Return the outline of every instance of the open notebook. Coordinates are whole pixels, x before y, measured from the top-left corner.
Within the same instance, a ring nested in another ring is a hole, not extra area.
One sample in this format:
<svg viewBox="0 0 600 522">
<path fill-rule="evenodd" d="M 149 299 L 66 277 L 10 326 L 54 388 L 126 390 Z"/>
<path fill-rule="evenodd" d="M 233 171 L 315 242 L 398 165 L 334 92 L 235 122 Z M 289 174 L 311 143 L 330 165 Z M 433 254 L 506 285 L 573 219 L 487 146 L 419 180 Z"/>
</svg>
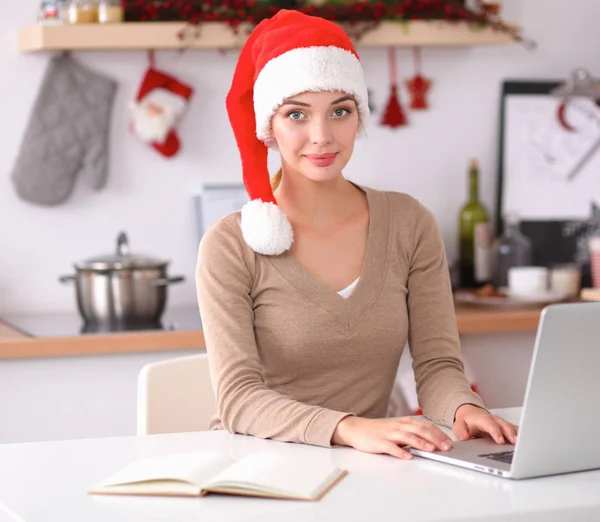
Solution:
<svg viewBox="0 0 600 522">
<path fill-rule="evenodd" d="M 218 453 L 197 452 L 195 453 L 181 453 L 137 461 L 127 466 L 94 487 L 88 493 L 95 494 L 144 495 L 157 496 L 203 496 L 208 493 L 217 493 L 272 498 L 307 500 L 318 500 L 348 472 L 337 468 L 325 459 L 321 459 L 286 456 L 274 453 L 253 453 L 236 461 Z"/>
</svg>

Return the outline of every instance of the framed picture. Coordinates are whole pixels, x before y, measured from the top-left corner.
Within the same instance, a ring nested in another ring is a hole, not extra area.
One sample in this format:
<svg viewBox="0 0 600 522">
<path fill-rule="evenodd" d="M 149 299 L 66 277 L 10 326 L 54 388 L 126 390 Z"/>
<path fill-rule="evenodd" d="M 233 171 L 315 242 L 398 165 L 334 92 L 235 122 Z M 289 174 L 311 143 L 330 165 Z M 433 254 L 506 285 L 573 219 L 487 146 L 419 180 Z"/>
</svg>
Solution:
<svg viewBox="0 0 600 522">
<path fill-rule="evenodd" d="M 243 183 L 232 183 L 228 184 L 204 184 L 201 188 L 200 192 L 193 198 L 198 240 L 218 221 L 229 214 L 235 212 L 240 211 L 244 205 L 249 199 L 247 192 Z"/>
<path fill-rule="evenodd" d="M 521 221 L 521 231 L 532 240 L 534 264 L 549 267 L 556 264 L 575 263 L 582 267 L 582 282 L 585 287 L 590 283 L 588 237 L 600 234 L 600 106 L 588 98 L 574 98 L 565 106 L 562 99 L 552 95 L 551 90 L 563 83 L 558 81 L 506 81 L 502 86 L 500 129 L 497 216 L 497 235 L 503 232 L 503 216 L 509 213 L 517 214 Z"/>
</svg>

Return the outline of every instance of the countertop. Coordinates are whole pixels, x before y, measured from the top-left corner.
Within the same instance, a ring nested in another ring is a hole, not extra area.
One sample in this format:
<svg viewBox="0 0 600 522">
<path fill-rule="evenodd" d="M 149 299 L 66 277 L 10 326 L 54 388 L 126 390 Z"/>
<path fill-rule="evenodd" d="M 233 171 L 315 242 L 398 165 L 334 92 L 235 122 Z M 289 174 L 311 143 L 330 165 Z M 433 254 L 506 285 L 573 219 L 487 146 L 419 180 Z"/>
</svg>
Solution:
<svg viewBox="0 0 600 522">
<path fill-rule="evenodd" d="M 165 312 L 161 326 L 142 330 L 110 332 L 87 331 L 76 311 L 63 313 L 5 314 L 0 318 L 0 359 L 36 357 L 71 356 L 149 351 L 192 349 L 196 350 L 206 348 L 198 308 L 194 306 L 169 309 Z M 456 311 L 458 330 L 461 335 L 480 333 L 519 331 L 534 331 L 537 327 L 542 307 L 511 309 L 481 308 L 456 303 Z"/>
<path fill-rule="evenodd" d="M 142 329 L 123 331 L 94 331 L 85 326 L 77 312 L 20 314 L 4 314 L 0 319 L 0 359 L 8 359 L 34 357 L 72 356 L 134 352 L 162 351 L 187 349 L 196 350 L 206 348 L 199 313 L 197 306 L 171 308 L 166 310 L 160 325 Z"/>
</svg>

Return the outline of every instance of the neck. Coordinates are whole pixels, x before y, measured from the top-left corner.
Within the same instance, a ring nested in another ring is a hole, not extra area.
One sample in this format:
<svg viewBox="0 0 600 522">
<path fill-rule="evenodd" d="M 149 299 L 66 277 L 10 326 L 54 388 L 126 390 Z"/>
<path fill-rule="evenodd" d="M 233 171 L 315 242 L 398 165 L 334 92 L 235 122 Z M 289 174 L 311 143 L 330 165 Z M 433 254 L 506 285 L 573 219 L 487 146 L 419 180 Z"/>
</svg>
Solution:
<svg viewBox="0 0 600 522">
<path fill-rule="evenodd" d="M 469 201 L 472 203 L 476 203 L 478 200 L 478 173 L 476 169 L 471 169 L 469 179 Z"/>
<path fill-rule="evenodd" d="M 328 228 L 346 220 L 349 216 L 356 212 L 356 206 L 352 203 L 362 196 L 361 191 L 345 179 L 341 174 L 335 178 L 327 181 L 313 181 L 301 175 L 287 174 L 284 166 L 282 180 L 275 193 L 278 205 L 293 223 L 298 223 L 316 228 Z"/>
</svg>

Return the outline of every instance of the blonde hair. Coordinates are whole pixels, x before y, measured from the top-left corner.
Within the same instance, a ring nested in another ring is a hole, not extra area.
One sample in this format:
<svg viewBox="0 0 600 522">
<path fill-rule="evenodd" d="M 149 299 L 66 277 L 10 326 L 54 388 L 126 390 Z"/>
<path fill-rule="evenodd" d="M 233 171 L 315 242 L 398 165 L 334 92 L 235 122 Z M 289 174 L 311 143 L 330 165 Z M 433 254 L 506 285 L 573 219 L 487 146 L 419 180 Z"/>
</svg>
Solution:
<svg viewBox="0 0 600 522">
<path fill-rule="evenodd" d="M 281 182 L 282 176 L 282 168 L 280 168 L 274 175 L 271 179 L 271 186 L 273 192 L 277 189 Z"/>
</svg>

